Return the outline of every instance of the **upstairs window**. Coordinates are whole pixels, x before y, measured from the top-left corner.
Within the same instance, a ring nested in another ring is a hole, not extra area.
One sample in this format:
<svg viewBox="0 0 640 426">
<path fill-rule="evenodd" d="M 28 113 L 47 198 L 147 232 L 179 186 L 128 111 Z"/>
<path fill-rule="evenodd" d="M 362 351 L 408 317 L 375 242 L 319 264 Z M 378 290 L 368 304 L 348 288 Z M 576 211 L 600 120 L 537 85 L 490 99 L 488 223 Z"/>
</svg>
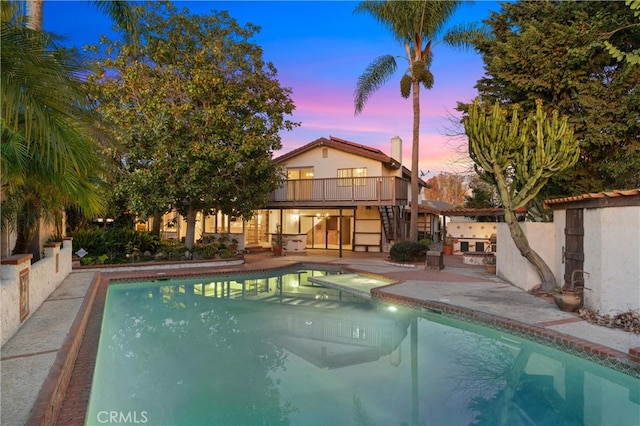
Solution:
<svg viewBox="0 0 640 426">
<path fill-rule="evenodd" d="M 294 180 L 313 179 L 314 174 L 313 167 L 308 168 L 287 168 L 287 180 Z"/>
<path fill-rule="evenodd" d="M 367 168 L 350 168 L 346 169 L 338 169 L 337 173 L 338 181 L 338 186 L 362 186 L 366 185 Z"/>
</svg>

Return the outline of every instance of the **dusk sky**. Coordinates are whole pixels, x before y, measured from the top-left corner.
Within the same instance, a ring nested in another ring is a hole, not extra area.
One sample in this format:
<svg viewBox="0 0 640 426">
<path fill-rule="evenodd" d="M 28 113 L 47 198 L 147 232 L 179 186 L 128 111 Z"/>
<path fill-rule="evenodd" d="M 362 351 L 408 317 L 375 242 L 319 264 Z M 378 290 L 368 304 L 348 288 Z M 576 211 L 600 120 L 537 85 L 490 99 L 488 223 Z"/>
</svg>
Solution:
<svg viewBox="0 0 640 426">
<path fill-rule="evenodd" d="M 389 155 L 391 138 L 397 134 L 403 141 L 403 165 L 411 167 L 412 111 L 411 99 L 401 99 L 399 88 L 401 69 L 379 91 L 372 95 L 361 114 L 354 116 L 353 92 L 358 78 L 375 58 L 384 54 L 403 55 L 404 49 L 385 28 L 368 15 L 353 13 L 358 2 L 345 1 L 192 1 L 173 3 L 202 15 L 212 10 L 225 10 L 241 24 L 252 23 L 262 28 L 252 40 L 264 49 L 264 60 L 272 62 L 278 71 L 278 78 L 282 86 L 291 88 L 296 109 L 292 119 L 302 124 L 295 131 L 281 133 L 283 148 L 276 155 L 289 151 L 321 137 L 333 136 L 377 148 Z M 483 73 L 481 57 L 476 53 L 452 48 L 441 43 L 434 47 L 434 61 L 431 68 L 435 82 L 432 91 L 421 90 L 421 116 L 420 169 L 432 175 L 442 171 L 461 171 L 460 156 L 455 147 L 466 144 L 466 140 L 445 135 L 454 132 L 451 116 L 460 116 L 454 109 L 457 101 L 470 101 L 477 93 L 474 86 Z M 112 35 L 110 20 L 89 2 L 44 0 L 44 29 L 65 36 L 65 44 L 79 47 L 96 43 L 101 34 Z M 464 3 L 452 19 L 450 25 L 466 22 L 479 22 L 500 6 L 497 2 L 477 1 Z"/>
</svg>

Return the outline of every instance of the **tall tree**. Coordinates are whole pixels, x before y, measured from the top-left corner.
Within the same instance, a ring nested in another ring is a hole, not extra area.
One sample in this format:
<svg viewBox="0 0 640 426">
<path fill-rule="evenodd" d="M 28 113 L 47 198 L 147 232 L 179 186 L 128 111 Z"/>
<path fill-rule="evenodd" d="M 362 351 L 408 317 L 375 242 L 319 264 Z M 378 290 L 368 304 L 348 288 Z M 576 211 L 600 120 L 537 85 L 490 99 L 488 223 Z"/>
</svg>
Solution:
<svg viewBox="0 0 640 426">
<path fill-rule="evenodd" d="M 494 208 L 499 206 L 495 199 L 495 187 L 482 178 L 482 175 L 479 174 L 472 177 L 469 184 L 469 188 L 472 192 L 468 195 L 465 195 L 464 208 Z"/>
<path fill-rule="evenodd" d="M 469 140 L 469 152 L 477 170 L 495 184 L 504 209 L 505 219 L 514 242 L 520 252 L 535 268 L 541 279 L 541 292 L 553 292 L 556 288 L 556 281 L 551 269 L 535 250 L 531 248 L 525 235 L 516 218 L 515 212 L 534 198 L 553 176 L 571 167 L 577 162 L 579 155 L 579 146 L 568 123 L 567 116 L 560 119 L 556 110 L 550 116 L 544 111 L 541 101 L 536 102 L 536 112 L 529 114 L 525 120 L 520 120 L 517 106 L 513 107 L 511 114 L 496 101 L 492 108 L 479 103 L 476 99 L 463 118 L 464 128 Z"/>
<path fill-rule="evenodd" d="M 59 209 L 72 203 L 91 214 L 101 210 L 101 200 L 92 189 L 100 170 L 100 163 L 92 136 L 93 123 L 79 77 L 83 65 L 74 54 L 59 48 L 49 34 L 25 28 L 25 18 L 18 7 L 2 3 L 1 79 L 0 86 L 2 134 L 1 144 L 2 162 L 3 220 L 17 224 L 17 239 L 13 253 L 26 253 L 41 217 L 52 218 Z M 39 249 L 33 258 L 39 259 Z"/>
<path fill-rule="evenodd" d="M 416 241 L 418 236 L 419 164 L 420 98 L 420 85 L 428 90 L 433 86 L 434 80 L 429 68 L 433 58 L 432 48 L 441 32 L 445 23 L 459 5 L 460 1 L 364 1 L 357 6 L 356 11 L 368 13 L 388 28 L 395 38 L 404 45 L 407 64 L 400 82 L 400 92 L 402 97 L 407 98 L 412 94 L 413 118 L 412 142 L 411 191 L 411 216 L 409 232 L 409 239 Z M 389 54 L 378 57 L 370 64 L 359 78 L 354 95 L 355 113 L 359 115 L 370 96 L 392 77 L 398 67 L 395 56 Z"/>
<path fill-rule="evenodd" d="M 273 64 L 264 62 L 261 49 L 250 40 L 258 28 L 250 24 L 242 28 L 225 12 L 212 11 L 210 15 L 190 15 L 187 9 L 179 10 L 170 3 L 151 3 L 141 15 L 140 33 L 143 41 L 138 49 L 126 42 L 104 40 L 103 46 L 111 58 L 101 62 L 88 80 L 95 98 L 95 110 L 111 125 L 112 134 L 125 150 L 115 154 L 122 167 L 114 186 L 116 191 L 130 194 L 130 209 L 145 216 L 161 209 L 176 208 L 187 220 L 186 249 L 194 247 L 196 212 L 220 211 L 233 217 L 250 218 L 254 209 L 263 206 L 281 178 L 278 170 L 271 160 L 273 152 L 281 147 L 279 131 L 292 129 L 296 124 L 284 118 L 294 110 L 289 89 L 280 87 Z"/>
<path fill-rule="evenodd" d="M 473 44 L 483 57 L 486 77 L 479 80 L 477 86 L 481 98 L 486 102 L 499 101 L 512 104 L 520 104 L 523 112 L 536 111 L 535 99 L 542 99 L 547 108 L 556 110 L 567 117 L 581 148 L 581 155 L 576 166 L 552 178 L 541 194 L 545 197 L 576 194 L 640 186 L 640 65 L 625 61 L 618 61 L 610 55 L 604 43 L 606 34 L 609 42 L 626 52 L 633 52 L 640 48 L 640 28 L 634 15 L 623 2 L 609 1 L 590 2 L 576 1 L 523 1 L 514 3 L 501 3 L 502 9 L 484 21 L 488 30 L 485 34 L 471 38 Z"/>
<path fill-rule="evenodd" d="M 457 207 L 461 206 L 463 204 L 465 195 L 466 179 L 465 175 L 454 173 L 439 173 L 439 174 L 430 178 L 425 182 L 432 187 L 430 188 L 425 188 L 423 193 L 425 198 L 431 200 L 437 200 L 445 202 Z"/>
<path fill-rule="evenodd" d="M 15 223 L 17 238 L 12 253 L 26 253 L 36 233 L 41 218 L 51 222 L 61 217 L 60 212 L 65 206 L 76 205 L 86 214 L 91 215 L 103 211 L 103 203 L 96 191 L 96 185 L 101 168 L 100 158 L 96 155 L 93 120 L 90 115 L 86 96 L 82 88 L 81 73 L 86 71 L 79 57 L 59 47 L 55 42 L 55 37 L 42 31 L 42 14 L 43 0 L 26 0 L 26 14 L 20 2 L 2 2 L 2 180 L 4 224 Z M 106 11 L 119 23 L 131 30 L 135 29 L 134 21 L 129 13 L 130 8 L 126 2 L 95 1 L 96 6 Z M 40 249 L 33 249 L 34 260 L 39 259 Z"/>
<path fill-rule="evenodd" d="M 633 64 L 640 65 L 640 47 L 636 46 L 635 50 L 626 52 L 613 45 L 608 39 L 619 31 L 625 31 L 626 29 L 640 26 L 640 0 L 625 0 L 625 4 L 629 7 L 631 13 L 636 17 L 636 24 L 631 24 L 616 28 L 604 35 L 607 40 L 604 41 L 604 44 L 610 54 L 620 61 L 624 61 L 625 60 Z"/>
</svg>

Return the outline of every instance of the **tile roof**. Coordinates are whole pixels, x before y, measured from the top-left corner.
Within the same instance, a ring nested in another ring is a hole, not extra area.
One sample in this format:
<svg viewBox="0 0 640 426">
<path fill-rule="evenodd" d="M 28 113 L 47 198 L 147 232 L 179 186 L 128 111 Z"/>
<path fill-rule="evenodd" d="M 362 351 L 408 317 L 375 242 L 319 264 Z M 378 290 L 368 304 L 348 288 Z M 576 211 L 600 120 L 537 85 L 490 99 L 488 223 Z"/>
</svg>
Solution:
<svg viewBox="0 0 640 426">
<path fill-rule="evenodd" d="M 303 146 L 295 149 L 274 159 L 275 162 L 280 163 L 307 151 L 320 146 L 328 146 L 342 151 L 351 153 L 375 160 L 379 161 L 387 165 L 388 167 L 397 169 L 401 167 L 400 163 L 388 156 L 378 149 L 360 144 L 331 136 L 329 139 L 322 137 Z"/>
<path fill-rule="evenodd" d="M 549 208 L 552 205 L 573 202 L 579 202 L 591 200 L 599 200 L 612 198 L 640 196 L 640 189 L 632 189 L 630 190 L 616 190 L 605 192 L 589 193 L 576 196 L 567 197 L 545 200 L 544 205 Z"/>
<path fill-rule="evenodd" d="M 440 214 L 442 210 L 452 209 L 455 207 L 448 203 L 442 201 L 436 200 L 423 200 L 421 204 L 419 205 L 419 209 L 433 214 Z"/>
<path fill-rule="evenodd" d="M 441 213 L 447 216 L 466 216 L 470 217 L 479 216 L 499 216 L 504 215 L 504 208 L 456 208 L 454 209 L 446 209 L 441 211 Z M 522 207 L 515 211 L 519 214 L 526 213 L 526 208 Z"/>
</svg>

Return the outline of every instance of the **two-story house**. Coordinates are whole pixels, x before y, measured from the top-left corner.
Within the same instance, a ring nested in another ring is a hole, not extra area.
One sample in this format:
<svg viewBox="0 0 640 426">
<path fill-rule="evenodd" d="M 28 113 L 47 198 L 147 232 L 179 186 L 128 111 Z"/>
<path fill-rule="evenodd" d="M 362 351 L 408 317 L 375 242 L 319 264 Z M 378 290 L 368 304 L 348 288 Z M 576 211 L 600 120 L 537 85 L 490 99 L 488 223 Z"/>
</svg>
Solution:
<svg viewBox="0 0 640 426">
<path fill-rule="evenodd" d="M 334 249 L 377 252 L 386 251 L 393 242 L 407 237 L 410 217 L 410 171 L 402 165 L 402 140 L 398 137 L 391 138 L 390 157 L 378 149 L 330 136 L 320 138 L 273 160 L 285 170 L 286 179 L 280 188 L 274 192 L 265 208 L 257 211 L 249 222 L 230 222 L 222 215 L 200 217 L 201 234 L 228 232 L 244 234 L 244 247 L 262 246 L 268 247 L 277 225 L 281 225 L 283 233 L 303 248 Z M 438 215 L 425 207 L 419 216 L 419 235 L 431 236 Z M 180 236 L 180 219 L 174 214 L 166 215 L 165 224 L 175 217 L 171 229 L 164 228 L 168 235 L 173 232 Z M 421 180 L 420 185 L 425 188 L 426 183 Z"/>
</svg>

